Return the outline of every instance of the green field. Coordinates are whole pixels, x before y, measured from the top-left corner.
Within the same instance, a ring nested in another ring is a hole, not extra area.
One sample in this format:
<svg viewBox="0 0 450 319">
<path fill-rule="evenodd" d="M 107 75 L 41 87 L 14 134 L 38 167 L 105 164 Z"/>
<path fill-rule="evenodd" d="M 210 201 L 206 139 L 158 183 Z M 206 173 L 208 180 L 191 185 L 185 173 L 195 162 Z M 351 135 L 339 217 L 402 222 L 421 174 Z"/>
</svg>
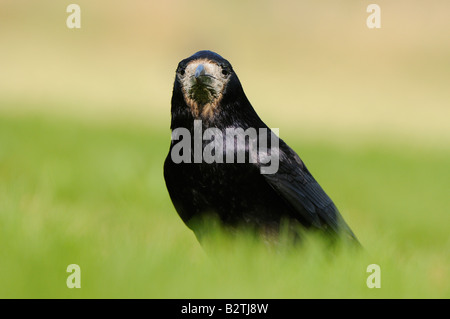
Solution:
<svg viewBox="0 0 450 319">
<path fill-rule="evenodd" d="M 150 126 L 92 122 L 61 117 L 13 115 L 4 113 L 0 118 L 0 298 L 118 298 L 354 298 L 450 298 L 450 240 L 448 234 L 450 198 L 450 151 L 446 149 L 404 145 L 373 139 L 363 142 L 338 143 L 331 138 L 328 142 L 304 135 L 300 138 L 280 134 L 302 157 L 311 171 L 333 199 L 365 248 L 363 253 L 342 248 L 334 251 L 325 250 L 316 238 L 311 238 L 300 248 L 288 247 L 272 250 L 245 236 L 232 239 L 219 233 L 211 243 L 207 255 L 178 217 L 167 194 L 162 173 L 163 162 L 168 150 L 170 130 L 153 130 Z M 76 263 L 81 267 L 81 289 L 68 289 L 66 266 Z M 368 289 L 366 267 L 373 263 L 381 266 L 381 289 Z"/>
</svg>

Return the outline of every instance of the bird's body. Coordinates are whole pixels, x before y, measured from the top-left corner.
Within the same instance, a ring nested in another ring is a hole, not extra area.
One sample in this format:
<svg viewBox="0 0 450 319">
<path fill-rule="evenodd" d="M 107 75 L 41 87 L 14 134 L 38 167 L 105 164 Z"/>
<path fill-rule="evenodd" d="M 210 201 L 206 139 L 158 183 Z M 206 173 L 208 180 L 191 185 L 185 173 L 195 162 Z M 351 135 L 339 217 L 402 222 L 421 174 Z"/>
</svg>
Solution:
<svg viewBox="0 0 450 319">
<path fill-rule="evenodd" d="M 164 164 L 164 175 L 169 194 L 178 213 L 184 222 L 199 236 L 202 232 L 200 220 L 210 217 L 218 219 L 222 225 L 231 228 L 247 227 L 270 235 L 278 233 L 286 221 L 291 228 L 316 229 L 332 235 L 345 235 L 357 241 L 351 230 L 345 223 L 335 205 L 312 176 L 297 154 L 271 131 L 259 117 L 248 100 L 237 77 L 228 61 L 211 51 L 201 51 L 180 62 L 177 70 L 172 99 L 172 114 L 171 129 L 174 134 L 178 129 L 185 133 L 182 139 L 173 134 L 169 153 Z M 227 133 L 229 129 L 243 130 L 255 129 L 257 144 L 266 143 L 267 148 L 258 148 L 258 155 L 252 157 L 252 150 L 249 145 L 252 136 L 241 139 L 234 137 L 231 144 L 226 145 Z M 223 144 L 216 144 L 213 154 L 215 159 L 222 158 L 224 162 L 199 160 L 196 147 L 203 150 L 212 145 L 211 141 L 222 141 L 223 137 Z M 181 154 L 185 160 L 181 161 L 175 157 L 179 154 L 175 150 L 182 141 L 190 147 L 190 154 Z M 203 137 L 203 132 L 211 128 L 216 129 L 214 139 L 203 139 L 199 142 L 196 138 L 199 128 Z M 271 159 L 271 164 L 277 164 L 275 172 L 261 173 L 268 164 L 262 160 L 264 154 Z M 240 151 L 245 153 L 246 162 L 236 162 Z M 226 156 L 231 152 L 235 154 L 234 160 L 230 162 Z M 230 146 L 234 146 L 230 152 Z"/>
</svg>

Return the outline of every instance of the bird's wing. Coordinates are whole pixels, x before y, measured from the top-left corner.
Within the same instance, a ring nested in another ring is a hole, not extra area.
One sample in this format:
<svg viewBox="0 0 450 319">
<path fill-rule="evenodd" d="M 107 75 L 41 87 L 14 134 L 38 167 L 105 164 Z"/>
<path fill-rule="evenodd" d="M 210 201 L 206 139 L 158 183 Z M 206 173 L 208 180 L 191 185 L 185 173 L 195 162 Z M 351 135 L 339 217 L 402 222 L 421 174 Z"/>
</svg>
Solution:
<svg viewBox="0 0 450 319">
<path fill-rule="evenodd" d="M 307 169 L 297 154 L 280 139 L 279 156 L 279 166 L 278 171 L 274 174 L 264 174 L 265 179 L 274 190 L 299 214 L 297 217 L 306 221 L 315 227 L 328 230 L 334 233 L 345 231 L 353 237 L 354 236 L 350 229 L 343 220 L 338 210 L 332 201 Z"/>
</svg>

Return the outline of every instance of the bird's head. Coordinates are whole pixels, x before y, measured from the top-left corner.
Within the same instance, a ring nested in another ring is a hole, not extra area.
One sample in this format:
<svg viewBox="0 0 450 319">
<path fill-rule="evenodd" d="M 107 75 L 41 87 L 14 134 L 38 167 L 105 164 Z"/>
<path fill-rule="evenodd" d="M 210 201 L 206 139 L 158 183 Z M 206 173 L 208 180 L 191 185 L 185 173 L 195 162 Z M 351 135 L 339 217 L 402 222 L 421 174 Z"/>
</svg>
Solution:
<svg viewBox="0 0 450 319">
<path fill-rule="evenodd" d="M 219 106 L 224 100 L 226 96 L 235 96 L 241 94 L 245 96 L 239 81 L 230 63 L 225 59 L 216 53 L 209 51 L 200 51 L 178 63 L 174 88 L 174 94 L 183 99 L 194 117 L 199 118 L 209 118 L 213 117 L 215 113 L 219 111 Z"/>
</svg>

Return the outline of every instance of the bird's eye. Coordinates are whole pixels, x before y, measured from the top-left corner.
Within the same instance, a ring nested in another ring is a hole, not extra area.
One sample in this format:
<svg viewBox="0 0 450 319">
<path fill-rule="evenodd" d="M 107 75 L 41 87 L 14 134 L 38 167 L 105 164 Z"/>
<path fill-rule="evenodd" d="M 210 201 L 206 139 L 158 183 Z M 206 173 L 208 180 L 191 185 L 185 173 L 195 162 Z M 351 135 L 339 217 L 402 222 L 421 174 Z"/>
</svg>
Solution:
<svg viewBox="0 0 450 319">
<path fill-rule="evenodd" d="M 180 75 L 183 76 L 185 75 L 185 70 L 183 69 L 182 68 L 179 72 Z"/>
<path fill-rule="evenodd" d="M 229 71 L 225 69 L 222 69 L 222 73 L 225 77 L 226 76 L 229 74 Z"/>
</svg>

